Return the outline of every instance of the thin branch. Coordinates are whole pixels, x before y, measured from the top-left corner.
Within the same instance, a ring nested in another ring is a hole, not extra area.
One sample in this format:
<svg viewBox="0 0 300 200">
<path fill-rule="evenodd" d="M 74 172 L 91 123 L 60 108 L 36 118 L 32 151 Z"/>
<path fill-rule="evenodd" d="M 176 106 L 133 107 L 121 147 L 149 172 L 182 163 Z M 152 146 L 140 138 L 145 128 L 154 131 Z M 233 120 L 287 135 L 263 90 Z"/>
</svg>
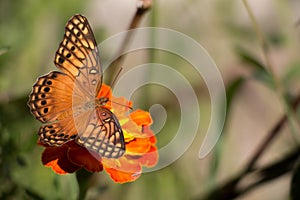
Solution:
<svg viewBox="0 0 300 200">
<path fill-rule="evenodd" d="M 257 161 L 269 146 L 271 143 L 280 132 L 283 126 L 284 126 L 288 119 L 287 115 L 285 115 L 281 117 L 281 118 L 270 131 L 267 135 L 263 141 L 257 149 L 251 158 L 246 166 L 245 171 L 248 172 L 252 170 Z M 298 95 L 292 104 L 292 109 L 295 110 L 298 106 L 300 102 L 300 94 L 298 94 Z"/>
<path fill-rule="evenodd" d="M 284 106 L 285 110 L 287 114 L 287 119 L 289 122 L 290 127 L 292 133 L 296 133 L 300 131 L 300 126 L 297 121 L 296 119 L 297 119 L 294 112 L 292 112 L 292 110 L 285 98 L 283 88 L 280 80 L 276 75 L 274 71 L 274 67 L 271 63 L 271 59 L 269 57 L 269 46 L 265 38 L 251 9 L 249 5 L 247 0 L 243 0 L 244 5 L 248 13 L 252 23 L 262 50 L 263 55 L 265 59 L 266 65 L 266 69 L 268 70 L 272 77 L 275 84 L 275 88 L 278 95 Z M 297 142 L 297 140 L 299 138 L 295 138 Z"/>
<path fill-rule="evenodd" d="M 271 164 L 256 170 L 246 176 L 253 175 L 259 175 L 258 179 L 244 187 L 238 190 L 237 184 L 247 175 L 245 174 L 240 174 L 234 177 L 220 186 L 216 188 L 203 197 L 196 199 L 207 200 L 230 200 L 246 194 L 248 192 L 258 186 L 273 180 L 291 171 L 294 165 L 299 157 L 300 152 L 300 148 L 296 148 L 286 156 L 280 160 L 275 162 Z"/>
<path fill-rule="evenodd" d="M 135 14 L 131 21 L 131 22 L 127 30 L 128 30 L 124 39 L 116 55 L 119 57 L 111 63 L 109 69 L 111 69 L 112 70 L 108 72 L 108 76 L 106 77 L 109 77 L 108 83 L 109 83 L 115 78 L 115 74 L 118 74 L 119 71 L 122 66 L 122 62 L 124 61 L 125 55 L 122 54 L 128 45 L 131 40 L 132 36 L 133 36 L 133 32 L 129 31 L 130 30 L 137 28 L 141 21 L 145 13 L 151 8 L 152 0 L 139 0 L 137 4 L 137 9 Z"/>
<path fill-rule="evenodd" d="M 288 168 L 289 170 L 284 170 L 280 173 L 275 174 L 269 173 L 265 173 L 276 167 L 283 165 L 279 168 L 283 168 L 284 165 L 289 166 L 294 164 L 298 157 L 300 150 L 297 149 L 284 158 L 280 162 L 275 162 L 269 166 L 254 170 L 254 167 L 258 160 L 270 145 L 282 129 L 282 127 L 286 124 L 288 120 L 287 115 L 283 115 L 280 119 L 273 127 L 259 146 L 253 155 L 243 171 L 230 179 L 226 182 L 218 186 L 203 197 L 196 199 L 207 200 L 216 200 L 221 199 L 223 200 L 235 198 L 243 194 L 253 188 L 260 185 L 264 182 L 277 178 L 288 171 L 292 168 Z M 249 185 L 242 190 L 238 190 L 237 187 L 240 182 L 243 179 L 251 173 L 255 173 L 253 172 L 261 173 L 262 177 L 258 181 L 254 183 Z M 300 92 L 292 103 L 292 109 L 296 110 L 300 103 Z"/>
</svg>

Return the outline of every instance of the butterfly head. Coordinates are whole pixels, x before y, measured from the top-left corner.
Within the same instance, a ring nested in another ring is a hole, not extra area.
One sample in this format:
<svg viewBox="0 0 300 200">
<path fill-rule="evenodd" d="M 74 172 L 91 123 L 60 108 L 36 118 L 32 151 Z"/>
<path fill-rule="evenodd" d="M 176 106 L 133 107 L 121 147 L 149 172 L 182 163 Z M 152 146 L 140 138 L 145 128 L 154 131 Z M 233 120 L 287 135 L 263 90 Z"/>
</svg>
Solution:
<svg viewBox="0 0 300 200">
<path fill-rule="evenodd" d="M 105 97 L 101 97 L 103 98 L 96 99 L 96 105 L 99 106 L 105 106 L 106 104 L 109 100 L 109 98 Z"/>
</svg>

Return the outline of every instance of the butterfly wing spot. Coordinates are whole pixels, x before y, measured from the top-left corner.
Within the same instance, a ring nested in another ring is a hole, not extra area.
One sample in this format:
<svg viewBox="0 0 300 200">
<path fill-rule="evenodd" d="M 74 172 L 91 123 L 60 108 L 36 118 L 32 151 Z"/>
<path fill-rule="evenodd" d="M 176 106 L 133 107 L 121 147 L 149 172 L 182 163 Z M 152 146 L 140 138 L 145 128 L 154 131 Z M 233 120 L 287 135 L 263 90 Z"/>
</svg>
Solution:
<svg viewBox="0 0 300 200">
<path fill-rule="evenodd" d="M 44 87 L 43 91 L 47 93 L 48 92 L 50 92 L 50 88 L 48 87 Z"/>
<path fill-rule="evenodd" d="M 47 114 L 49 110 L 48 108 L 44 108 L 43 110 L 44 114 Z"/>
<path fill-rule="evenodd" d="M 66 58 L 70 58 L 71 56 L 71 54 L 69 52 L 67 55 L 66 53 Z"/>
<path fill-rule="evenodd" d="M 94 68 L 90 69 L 89 73 L 92 74 L 97 74 L 98 73 L 97 69 L 93 67 Z"/>
<path fill-rule="evenodd" d="M 61 57 L 58 57 L 58 61 L 61 65 L 62 64 L 65 62 L 65 59 Z"/>
</svg>

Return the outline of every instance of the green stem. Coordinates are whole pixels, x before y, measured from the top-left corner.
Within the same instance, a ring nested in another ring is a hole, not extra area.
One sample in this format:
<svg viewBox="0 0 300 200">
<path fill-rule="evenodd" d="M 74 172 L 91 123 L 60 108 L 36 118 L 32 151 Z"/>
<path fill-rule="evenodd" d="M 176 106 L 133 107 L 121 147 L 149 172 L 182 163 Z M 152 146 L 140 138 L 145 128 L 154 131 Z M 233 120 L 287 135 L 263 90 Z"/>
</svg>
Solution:
<svg viewBox="0 0 300 200">
<path fill-rule="evenodd" d="M 94 174 L 87 171 L 85 169 L 81 169 L 76 172 L 76 178 L 78 183 L 79 191 L 78 200 L 84 200 L 86 196 L 87 192 L 89 188 L 90 179 L 92 176 Z"/>
</svg>

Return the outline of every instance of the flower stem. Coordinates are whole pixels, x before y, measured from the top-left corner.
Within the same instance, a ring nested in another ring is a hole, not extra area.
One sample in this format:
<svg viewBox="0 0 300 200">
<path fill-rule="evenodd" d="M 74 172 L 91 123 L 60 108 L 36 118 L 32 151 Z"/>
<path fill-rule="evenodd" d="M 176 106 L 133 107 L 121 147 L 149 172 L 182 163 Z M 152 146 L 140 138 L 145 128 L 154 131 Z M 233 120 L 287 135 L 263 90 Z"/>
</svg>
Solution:
<svg viewBox="0 0 300 200">
<path fill-rule="evenodd" d="M 79 191 L 78 199 L 81 200 L 85 199 L 87 191 L 88 191 L 89 187 L 90 178 L 92 177 L 93 173 L 91 173 L 83 169 L 81 169 L 76 172 L 76 178 L 78 183 Z"/>
</svg>

